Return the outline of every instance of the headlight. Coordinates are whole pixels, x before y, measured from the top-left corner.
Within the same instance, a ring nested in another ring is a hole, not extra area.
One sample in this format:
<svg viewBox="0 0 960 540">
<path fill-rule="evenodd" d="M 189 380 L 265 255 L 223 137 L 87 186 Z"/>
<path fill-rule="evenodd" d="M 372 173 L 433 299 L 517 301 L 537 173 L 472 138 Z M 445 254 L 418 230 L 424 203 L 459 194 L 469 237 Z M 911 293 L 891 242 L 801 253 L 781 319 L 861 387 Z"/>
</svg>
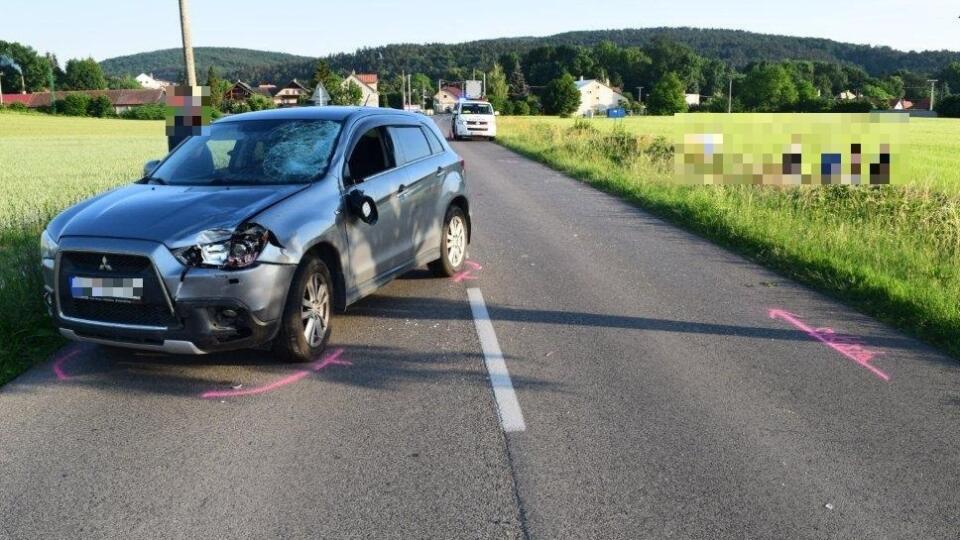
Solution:
<svg viewBox="0 0 960 540">
<path fill-rule="evenodd" d="M 49 234 L 47 230 L 44 230 L 41 235 L 40 240 L 40 251 L 42 259 L 54 259 L 58 250 L 58 246 Z"/>
<path fill-rule="evenodd" d="M 226 229 L 213 229 L 201 232 L 197 237 L 197 243 L 192 246 L 172 250 L 175 257 L 183 264 L 189 266 L 200 266 L 233 269 L 245 268 L 251 265 L 256 261 L 269 239 L 269 231 L 260 225 L 254 224 L 246 224 L 233 231 Z"/>
</svg>

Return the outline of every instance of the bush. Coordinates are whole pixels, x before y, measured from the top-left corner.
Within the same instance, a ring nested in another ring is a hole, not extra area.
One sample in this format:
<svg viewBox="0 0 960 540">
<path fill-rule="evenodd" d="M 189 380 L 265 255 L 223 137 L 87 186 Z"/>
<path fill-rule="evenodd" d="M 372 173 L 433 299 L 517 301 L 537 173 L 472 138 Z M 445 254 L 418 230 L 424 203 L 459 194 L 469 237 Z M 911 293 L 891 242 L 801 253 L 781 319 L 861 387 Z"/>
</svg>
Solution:
<svg viewBox="0 0 960 540">
<path fill-rule="evenodd" d="M 85 94 L 69 94 L 63 99 L 57 101 L 55 106 L 56 112 L 69 116 L 85 117 L 88 113 L 88 109 L 90 102 L 90 97 Z"/>
<path fill-rule="evenodd" d="M 100 118 L 112 117 L 116 116 L 113 106 L 109 99 L 104 94 L 91 99 L 87 107 L 87 115 L 90 116 Z"/>
<path fill-rule="evenodd" d="M 560 77 L 549 82 L 543 93 L 542 100 L 544 110 L 549 114 L 554 114 L 563 117 L 567 117 L 576 111 L 580 105 L 580 93 L 572 76 L 568 73 L 564 72 Z"/>
<path fill-rule="evenodd" d="M 28 108 L 25 104 L 18 102 L 14 102 L 5 106 L 6 109 L 12 111 L 23 112 L 28 110 Z"/>
<path fill-rule="evenodd" d="M 960 118 L 960 94 L 955 94 L 944 97 L 939 103 L 935 103 L 935 109 L 939 116 L 954 118 Z"/>
<path fill-rule="evenodd" d="M 687 109 L 685 98 L 685 89 L 679 77 L 673 72 L 668 72 L 657 82 L 652 91 L 648 100 L 648 109 L 651 115 L 671 115 L 677 113 L 683 112 Z"/>
<path fill-rule="evenodd" d="M 527 101 L 515 101 L 512 106 L 514 115 L 523 116 L 530 115 L 530 107 Z"/>
<path fill-rule="evenodd" d="M 834 104 L 831 109 L 832 112 L 845 113 L 865 113 L 873 110 L 873 105 L 868 100 L 856 99 L 857 100 L 839 101 Z"/>
<path fill-rule="evenodd" d="M 223 112 L 230 114 L 238 114 L 252 111 L 251 110 L 250 106 L 246 101 L 225 100 L 222 104 L 222 108 Z"/>
<path fill-rule="evenodd" d="M 256 111 L 270 109 L 274 109 L 276 106 L 272 99 L 262 95 L 254 94 L 249 97 L 246 101 L 246 103 L 251 111 Z"/>
<path fill-rule="evenodd" d="M 166 105 L 157 103 L 159 104 L 148 104 L 132 108 L 122 112 L 120 116 L 125 119 L 144 120 L 162 120 L 166 119 Z"/>
<path fill-rule="evenodd" d="M 504 115 L 511 115 L 515 114 L 514 111 L 514 106 L 513 102 L 509 101 L 505 101 L 500 107 L 495 109 L 500 111 Z"/>
<path fill-rule="evenodd" d="M 540 101 L 535 95 L 531 94 L 526 97 L 526 103 L 528 106 L 530 115 L 540 115 L 542 112 L 542 106 Z"/>
</svg>

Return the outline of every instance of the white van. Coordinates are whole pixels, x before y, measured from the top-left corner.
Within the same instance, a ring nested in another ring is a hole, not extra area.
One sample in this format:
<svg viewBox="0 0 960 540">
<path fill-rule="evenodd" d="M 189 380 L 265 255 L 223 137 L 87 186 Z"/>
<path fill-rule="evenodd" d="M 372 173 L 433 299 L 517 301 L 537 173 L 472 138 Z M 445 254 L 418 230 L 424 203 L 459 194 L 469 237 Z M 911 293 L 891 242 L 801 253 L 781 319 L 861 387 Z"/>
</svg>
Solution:
<svg viewBox="0 0 960 540">
<path fill-rule="evenodd" d="M 470 100 L 457 102 L 452 111 L 453 117 L 451 130 L 454 140 L 459 140 L 466 138 L 484 137 L 493 141 L 497 136 L 496 115 L 490 102 Z"/>
</svg>

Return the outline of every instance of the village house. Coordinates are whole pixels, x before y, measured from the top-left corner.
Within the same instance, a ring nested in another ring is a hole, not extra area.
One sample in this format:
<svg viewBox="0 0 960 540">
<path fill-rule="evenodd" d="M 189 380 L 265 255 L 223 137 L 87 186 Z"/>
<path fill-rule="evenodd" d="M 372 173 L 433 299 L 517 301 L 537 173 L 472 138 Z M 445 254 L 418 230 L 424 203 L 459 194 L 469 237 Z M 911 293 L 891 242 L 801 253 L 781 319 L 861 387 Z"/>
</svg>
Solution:
<svg viewBox="0 0 960 540">
<path fill-rule="evenodd" d="M 100 96 L 106 96 L 117 114 L 121 113 L 136 107 L 149 104 L 164 104 L 166 100 L 166 91 L 164 87 L 157 89 L 92 90 L 74 91 L 57 91 L 54 96 L 59 101 L 72 94 L 84 94 L 92 98 Z M 51 94 L 47 92 L 24 94 L 6 94 L 2 95 L 4 104 L 21 103 L 31 109 L 51 107 Z"/>
<path fill-rule="evenodd" d="M 376 107 L 380 107 L 380 96 L 378 90 L 378 74 L 363 73 L 359 74 L 353 72 L 343 80 L 345 85 L 351 82 L 358 85 L 361 90 L 360 106 Z"/>
<path fill-rule="evenodd" d="M 274 103 L 279 107 L 284 107 L 295 106 L 301 103 L 302 100 L 306 100 L 311 94 L 309 88 L 301 83 L 296 79 L 294 79 L 283 87 L 275 91 L 273 95 Z"/>
<path fill-rule="evenodd" d="M 625 97 L 607 83 L 596 79 L 592 79 L 584 80 L 582 76 L 579 81 L 576 81 L 576 86 L 580 93 L 580 105 L 575 114 L 578 116 L 591 116 L 605 113 L 609 109 L 618 107 L 627 102 Z"/>
<path fill-rule="evenodd" d="M 909 110 L 913 108 L 914 104 L 910 101 L 903 98 L 894 99 L 889 102 L 891 110 Z"/>
<path fill-rule="evenodd" d="M 433 97 L 433 108 L 436 113 L 444 113 L 452 111 L 457 102 L 462 98 L 463 94 L 460 88 L 451 86 L 445 86 L 438 91 Z"/>
<path fill-rule="evenodd" d="M 150 89 L 160 89 L 169 86 L 174 86 L 172 82 L 154 78 L 153 73 L 148 74 L 144 73 L 140 73 L 135 79 L 143 88 Z"/>
<path fill-rule="evenodd" d="M 237 80 L 227 91 L 224 95 L 224 99 L 235 101 L 244 101 L 254 95 L 261 95 L 266 97 L 272 99 L 273 97 L 269 90 L 259 87 L 254 87 L 242 81 Z"/>
</svg>

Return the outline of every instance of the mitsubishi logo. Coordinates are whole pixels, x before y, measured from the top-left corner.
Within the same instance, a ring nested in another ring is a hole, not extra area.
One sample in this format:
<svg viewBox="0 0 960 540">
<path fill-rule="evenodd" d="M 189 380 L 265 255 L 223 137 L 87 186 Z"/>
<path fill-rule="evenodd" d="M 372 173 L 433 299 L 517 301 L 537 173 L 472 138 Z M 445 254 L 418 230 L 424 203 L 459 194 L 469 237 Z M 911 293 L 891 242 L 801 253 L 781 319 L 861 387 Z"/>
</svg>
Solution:
<svg viewBox="0 0 960 540">
<path fill-rule="evenodd" d="M 110 265 L 106 256 L 103 256 L 102 259 L 101 263 L 99 267 L 99 270 L 104 271 L 113 271 L 113 269 L 111 265 Z"/>
</svg>

